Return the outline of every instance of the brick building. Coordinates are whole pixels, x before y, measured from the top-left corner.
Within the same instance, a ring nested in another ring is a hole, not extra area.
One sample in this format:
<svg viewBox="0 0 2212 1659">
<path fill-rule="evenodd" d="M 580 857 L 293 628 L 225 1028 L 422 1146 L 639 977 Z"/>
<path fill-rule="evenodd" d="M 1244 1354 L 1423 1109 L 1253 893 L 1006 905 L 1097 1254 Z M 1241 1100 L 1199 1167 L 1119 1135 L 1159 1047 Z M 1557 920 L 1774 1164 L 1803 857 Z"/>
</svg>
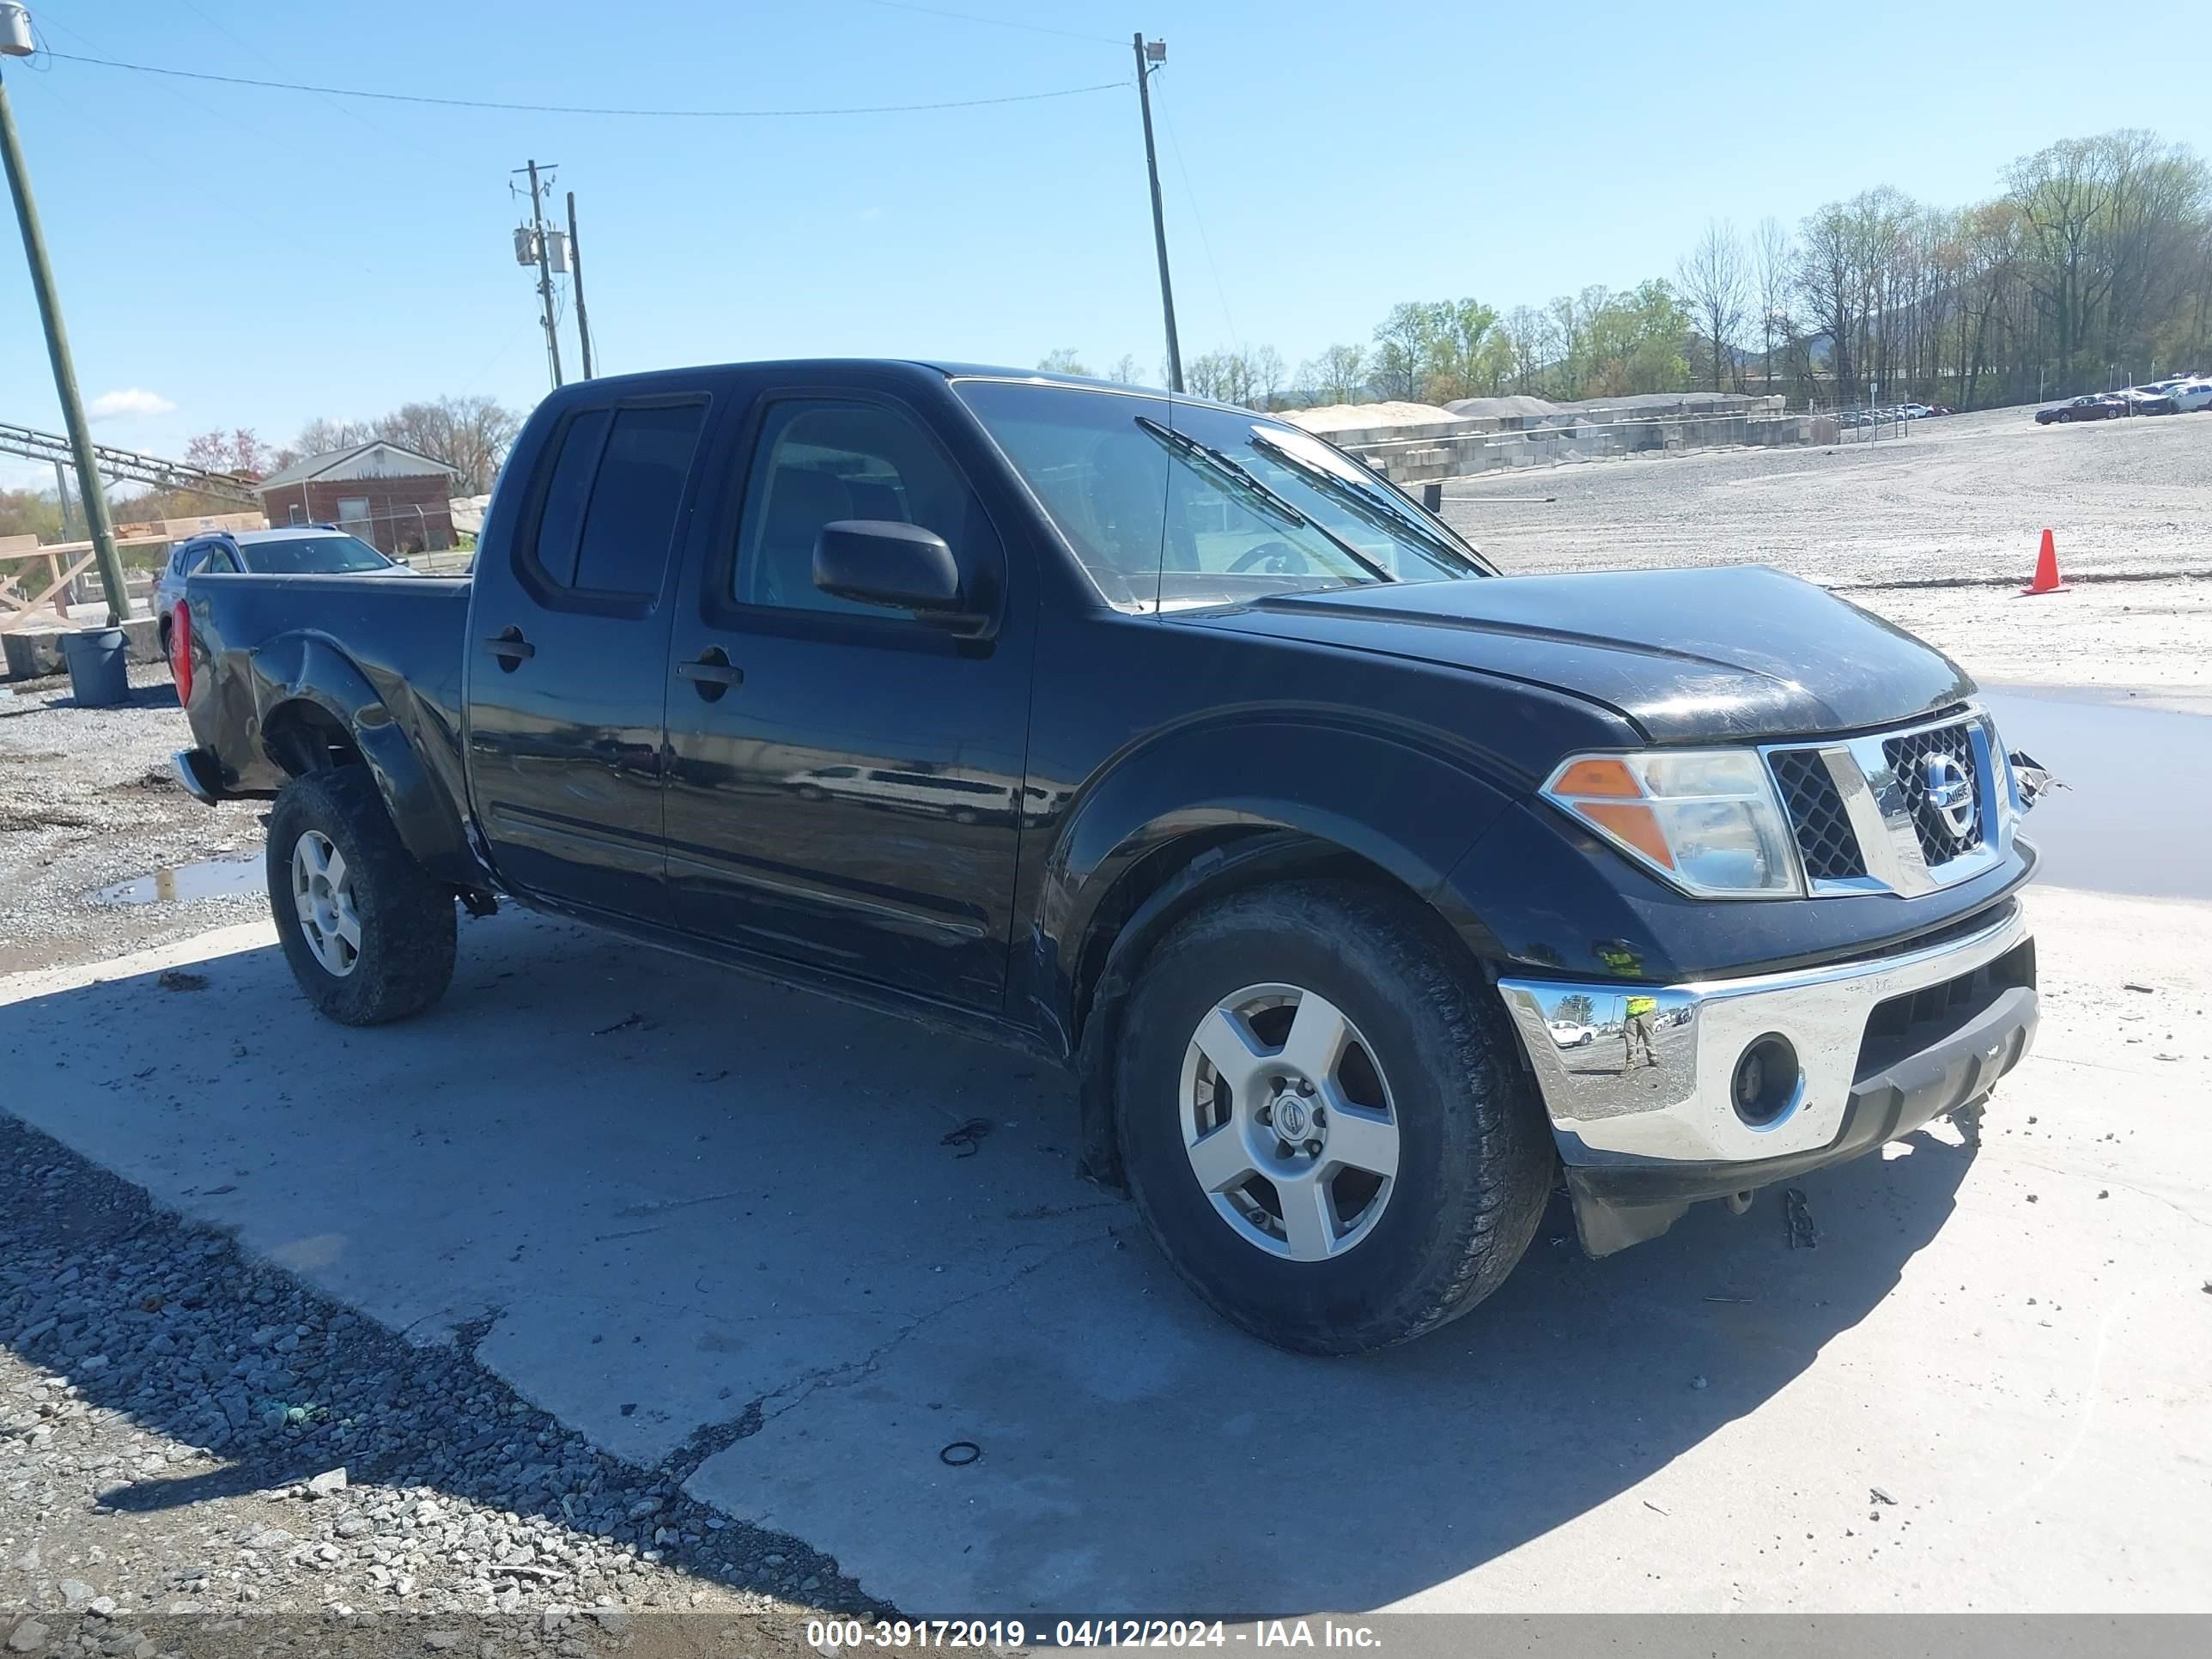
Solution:
<svg viewBox="0 0 2212 1659">
<path fill-rule="evenodd" d="M 455 468 L 386 441 L 378 440 L 305 459 L 266 477 L 255 485 L 270 526 L 331 522 L 392 556 L 450 549 L 455 540 L 448 502 L 460 477 Z"/>
</svg>

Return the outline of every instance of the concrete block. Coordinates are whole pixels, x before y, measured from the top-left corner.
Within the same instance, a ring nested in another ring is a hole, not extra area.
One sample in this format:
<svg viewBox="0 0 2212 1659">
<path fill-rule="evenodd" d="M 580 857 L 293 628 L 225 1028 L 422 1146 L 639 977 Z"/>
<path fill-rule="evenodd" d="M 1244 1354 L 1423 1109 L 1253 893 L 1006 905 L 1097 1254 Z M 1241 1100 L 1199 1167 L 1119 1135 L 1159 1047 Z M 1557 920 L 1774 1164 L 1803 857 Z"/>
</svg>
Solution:
<svg viewBox="0 0 2212 1659">
<path fill-rule="evenodd" d="M 23 679 L 42 678 L 67 672 L 62 643 L 64 635 L 76 629 L 58 628 L 24 628 L 0 634 L 0 654 L 3 654 L 9 679 Z M 157 623 L 152 617 L 140 616 L 123 623 L 129 640 L 129 659 L 133 662 L 155 662 L 161 659 Z M 102 623 L 88 618 L 84 625 L 96 628 Z"/>
</svg>

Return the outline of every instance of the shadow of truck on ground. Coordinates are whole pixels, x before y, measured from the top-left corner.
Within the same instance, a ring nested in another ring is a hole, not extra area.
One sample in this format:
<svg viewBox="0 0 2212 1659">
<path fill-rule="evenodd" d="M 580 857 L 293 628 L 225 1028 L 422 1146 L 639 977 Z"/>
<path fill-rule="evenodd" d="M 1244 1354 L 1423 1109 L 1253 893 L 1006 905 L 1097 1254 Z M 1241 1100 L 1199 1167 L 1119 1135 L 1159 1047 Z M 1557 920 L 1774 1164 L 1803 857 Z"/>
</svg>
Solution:
<svg viewBox="0 0 2212 1659">
<path fill-rule="evenodd" d="M 379 1326 L 480 1365 L 607 1458 L 832 1556 L 860 1590 L 914 1613 L 1271 1615 L 1374 1607 L 1442 1585 L 1613 1498 L 1774 1395 L 1880 1302 L 1950 1212 L 1972 1152 L 1923 1134 L 1905 1158 L 1866 1159 L 1805 1182 L 1826 1246 L 1790 1250 L 1778 1201 L 1740 1220 L 1705 1206 L 1663 1239 L 1597 1263 L 1581 1257 L 1559 1205 L 1508 1285 L 1470 1316 L 1409 1347 L 1350 1362 L 1304 1359 L 1260 1346 L 1208 1316 L 1164 1267 L 1127 1204 L 1078 1177 L 1071 1085 L 1035 1061 L 533 917 L 506 915 L 465 930 L 460 977 L 441 1008 L 409 1025 L 353 1032 L 313 1016 L 261 935 L 183 963 L 204 988 L 164 992 L 155 973 L 23 992 L 0 1010 L 0 1066 L 21 1115 Z M 237 1461 L 230 1481 L 299 1478 L 310 1463 L 391 1469 L 634 1541 L 653 1527 L 579 1506 L 568 1465 L 488 1478 L 462 1450 L 409 1439 L 409 1384 L 386 1366 L 374 1388 L 392 1407 L 332 1457 L 307 1425 L 234 1425 L 207 1378 L 79 1377 L 87 1392 Z M 191 1484 L 122 1482 L 118 1506 L 188 1499 Z M 48 1333 L 24 1357 L 66 1370 Z M 956 1440 L 982 1449 L 965 1468 L 939 1459 Z M 348 1377 L 318 1379 L 335 1413 Z"/>
</svg>

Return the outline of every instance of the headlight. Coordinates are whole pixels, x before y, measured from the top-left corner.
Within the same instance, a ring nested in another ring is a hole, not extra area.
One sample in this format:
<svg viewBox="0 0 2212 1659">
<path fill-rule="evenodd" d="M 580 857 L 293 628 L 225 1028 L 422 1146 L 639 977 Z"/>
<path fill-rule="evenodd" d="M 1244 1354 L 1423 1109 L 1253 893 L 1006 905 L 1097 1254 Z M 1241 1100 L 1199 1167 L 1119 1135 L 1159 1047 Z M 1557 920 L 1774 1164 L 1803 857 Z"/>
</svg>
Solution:
<svg viewBox="0 0 2212 1659">
<path fill-rule="evenodd" d="M 1682 891 L 1700 896 L 1790 896 L 1803 892 L 1794 841 L 1762 758 L 1753 750 L 1662 750 L 1627 755 L 1590 755 L 1570 758 L 1556 770 L 1540 793 L 1585 826 Z"/>
</svg>

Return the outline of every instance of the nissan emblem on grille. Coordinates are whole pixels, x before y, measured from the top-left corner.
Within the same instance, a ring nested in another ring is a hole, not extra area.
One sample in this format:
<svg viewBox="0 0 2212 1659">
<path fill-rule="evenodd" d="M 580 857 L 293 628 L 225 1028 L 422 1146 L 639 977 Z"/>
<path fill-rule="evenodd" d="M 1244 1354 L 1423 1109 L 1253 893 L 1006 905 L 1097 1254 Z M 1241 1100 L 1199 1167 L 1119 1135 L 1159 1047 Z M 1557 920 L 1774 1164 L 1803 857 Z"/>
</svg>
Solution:
<svg viewBox="0 0 2212 1659">
<path fill-rule="evenodd" d="M 1966 768 L 1952 756 L 1940 751 L 1924 756 L 1921 763 L 1927 800 L 1954 837 L 1966 838 L 1973 827 L 1974 805 L 1972 780 Z"/>
</svg>

